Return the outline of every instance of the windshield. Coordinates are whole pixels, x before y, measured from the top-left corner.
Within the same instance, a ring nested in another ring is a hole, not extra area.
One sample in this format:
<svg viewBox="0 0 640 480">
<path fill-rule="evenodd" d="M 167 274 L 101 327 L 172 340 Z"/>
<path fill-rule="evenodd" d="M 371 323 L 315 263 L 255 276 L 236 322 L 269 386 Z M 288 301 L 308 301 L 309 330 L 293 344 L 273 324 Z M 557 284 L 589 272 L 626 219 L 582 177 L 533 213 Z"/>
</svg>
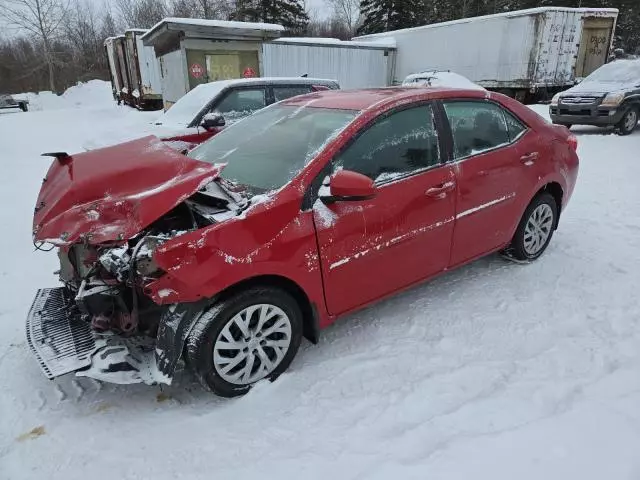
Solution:
<svg viewBox="0 0 640 480">
<path fill-rule="evenodd" d="M 227 163 L 221 174 L 222 178 L 245 186 L 258 193 L 280 188 L 288 182 L 332 139 L 339 134 L 358 113 L 357 111 L 294 106 L 276 104 L 261 110 L 228 128 L 193 150 L 187 156 L 211 163 Z"/>
<path fill-rule="evenodd" d="M 206 105 L 211 100 L 228 85 L 228 82 L 213 82 L 199 85 L 183 96 L 168 110 L 157 119 L 156 124 L 186 127 L 193 121 L 195 117 Z"/>
<path fill-rule="evenodd" d="M 583 82 L 589 82 L 626 83 L 635 82 L 640 84 L 640 60 L 618 60 L 602 66 L 586 78 Z"/>
</svg>

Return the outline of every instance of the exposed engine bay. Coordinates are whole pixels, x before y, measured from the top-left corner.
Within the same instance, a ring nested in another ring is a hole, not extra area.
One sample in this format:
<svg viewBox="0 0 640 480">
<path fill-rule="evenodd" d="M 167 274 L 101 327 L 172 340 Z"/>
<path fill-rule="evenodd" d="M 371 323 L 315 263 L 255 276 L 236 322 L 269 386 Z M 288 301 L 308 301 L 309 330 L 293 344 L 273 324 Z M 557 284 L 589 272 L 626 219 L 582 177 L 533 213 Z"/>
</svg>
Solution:
<svg viewBox="0 0 640 480">
<path fill-rule="evenodd" d="M 166 368 L 158 370 L 156 363 L 159 352 L 155 341 L 159 334 L 161 318 L 168 319 L 174 312 L 176 305 L 157 305 L 145 293 L 145 286 L 165 274 L 154 262 L 153 253 L 163 243 L 182 234 L 214 224 L 239 214 L 250 204 L 246 194 L 235 192 L 233 186 L 219 178 L 206 185 L 133 237 L 125 241 L 94 245 L 88 241 L 60 247 L 58 253 L 60 264 L 59 277 L 64 286 L 56 289 L 43 289 L 38 292 L 27 321 L 27 338 L 46 375 L 51 378 L 74 371 L 81 376 L 87 376 L 116 383 L 170 383 L 172 370 L 180 354 L 174 352 L 169 375 Z M 56 336 L 55 346 L 50 340 Z M 61 335 L 66 338 L 60 344 Z"/>
</svg>

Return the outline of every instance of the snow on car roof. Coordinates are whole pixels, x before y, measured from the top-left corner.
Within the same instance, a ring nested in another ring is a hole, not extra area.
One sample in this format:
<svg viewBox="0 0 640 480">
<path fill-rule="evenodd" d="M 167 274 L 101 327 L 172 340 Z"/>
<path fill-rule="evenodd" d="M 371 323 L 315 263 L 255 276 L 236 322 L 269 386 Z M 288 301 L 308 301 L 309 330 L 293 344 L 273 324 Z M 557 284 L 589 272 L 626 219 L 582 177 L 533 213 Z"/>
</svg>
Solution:
<svg viewBox="0 0 640 480">
<path fill-rule="evenodd" d="M 406 77 L 402 85 L 405 86 L 417 86 L 440 87 L 456 88 L 476 90 L 485 90 L 484 88 L 476 84 L 465 77 L 456 73 L 447 71 L 439 71 L 433 70 L 412 74 Z"/>
<path fill-rule="evenodd" d="M 251 85 L 284 84 L 307 84 L 332 82 L 337 84 L 337 80 L 300 77 L 256 77 L 252 78 L 223 80 L 200 84 L 191 90 L 177 101 L 172 107 L 159 117 L 157 121 L 165 125 L 170 125 L 186 127 L 207 103 L 218 95 L 226 88 L 233 86 Z"/>
</svg>

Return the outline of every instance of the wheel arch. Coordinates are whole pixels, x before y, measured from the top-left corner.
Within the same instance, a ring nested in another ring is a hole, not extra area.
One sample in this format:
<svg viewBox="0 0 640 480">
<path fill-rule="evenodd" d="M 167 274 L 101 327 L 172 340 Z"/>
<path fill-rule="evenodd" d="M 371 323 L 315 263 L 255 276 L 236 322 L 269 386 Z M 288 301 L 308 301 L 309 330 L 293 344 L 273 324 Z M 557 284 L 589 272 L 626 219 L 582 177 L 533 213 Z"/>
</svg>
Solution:
<svg viewBox="0 0 640 480">
<path fill-rule="evenodd" d="M 280 288 L 292 296 L 298 304 L 301 310 L 303 317 L 303 336 L 313 344 L 317 344 L 319 340 L 320 321 L 317 307 L 311 300 L 303 288 L 294 281 L 287 277 L 279 275 L 267 274 L 249 277 L 227 287 L 216 295 L 212 300 L 212 304 L 219 301 L 230 297 L 241 291 L 258 286 L 264 286 Z"/>
<path fill-rule="evenodd" d="M 540 188 L 532 198 L 532 200 L 542 193 L 547 192 L 551 194 L 556 202 L 557 210 L 556 223 L 555 221 L 554 229 L 557 229 L 559 223 L 560 215 L 561 215 L 564 196 L 564 191 L 562 187 L 559 183 L 554 181 L 550 181 Z"/>
</svg>

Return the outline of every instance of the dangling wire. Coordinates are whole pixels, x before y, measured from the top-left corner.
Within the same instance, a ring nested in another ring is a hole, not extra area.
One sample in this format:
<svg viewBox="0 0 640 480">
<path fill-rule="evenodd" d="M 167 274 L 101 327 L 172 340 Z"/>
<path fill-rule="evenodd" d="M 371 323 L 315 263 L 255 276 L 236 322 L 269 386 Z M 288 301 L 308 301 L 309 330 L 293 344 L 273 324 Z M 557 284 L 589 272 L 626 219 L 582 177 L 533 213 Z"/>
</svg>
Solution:
<svg viewBox="0 0 640 480">
<path fill-rule="evenodd" d="M 55 248 L 55 244 L 51 244 L 51 247 L 47 249 L 46 248 L 42 248 L 42 246 L 50 242 L 39 242 L 39 243 L 34 240 L 33 243 L 34 246 L 36 250 L 41 251 L 47 252 L 51 251 Z"/>
</svg>

